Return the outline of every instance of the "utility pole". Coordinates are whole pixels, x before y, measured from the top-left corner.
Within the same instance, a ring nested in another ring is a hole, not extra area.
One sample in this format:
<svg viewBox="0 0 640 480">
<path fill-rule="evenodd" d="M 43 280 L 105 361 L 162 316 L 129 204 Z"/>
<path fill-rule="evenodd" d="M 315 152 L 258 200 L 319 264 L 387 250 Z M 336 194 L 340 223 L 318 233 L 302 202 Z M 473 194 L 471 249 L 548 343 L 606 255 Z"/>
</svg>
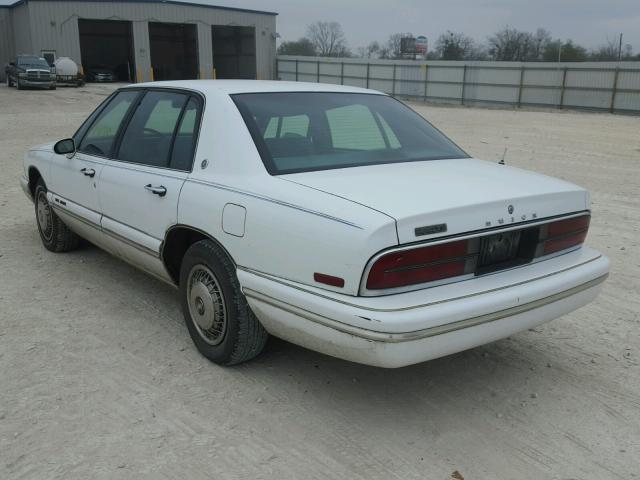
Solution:
<svg viewBox="0 0 640 480">
<path fill-rule="evenodd" d="M 562 41 L 559 41 L 558 54 L 558 63 L 562 62 L 561 61 L 562 45 Z"/>
<path fill-rule="evenodd" d="M 622 45 L 623 35 L 624 34 L 620 33 L 619 40 L 618 60 L 619 63 L 621 60 Z"/>
</svg>

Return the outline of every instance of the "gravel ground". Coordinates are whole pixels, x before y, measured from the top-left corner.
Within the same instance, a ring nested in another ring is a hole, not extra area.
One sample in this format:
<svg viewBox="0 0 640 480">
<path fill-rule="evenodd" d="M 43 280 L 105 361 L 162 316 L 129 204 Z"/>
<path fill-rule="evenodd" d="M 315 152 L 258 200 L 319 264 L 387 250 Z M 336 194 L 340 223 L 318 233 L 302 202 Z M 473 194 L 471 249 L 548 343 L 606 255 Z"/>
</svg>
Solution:
<svg viewBox="0 0 640 480">
<path fill-rule="evenodd" d="M 610 256 L 613 270 L 601 296 L 587 307 L 541 327 L 489 345 L 419 365 L 396 370 L 384 370 L 348 363 L 272 339 L 265 353 L 251 363 L 224 369 L 208 362 L 193 347 L 183 324 L 175 291 L 91 246 L 60 256 L 44 250 L 38 237 L 32 207 L 18 187 L 22 155 L 30 145 L 68 136 L 113 86 L 89 86 L 48 92 L 0 88 L 0 479 L 97 479 L 142 478 L 229 479 L 244 478 L 449 479 L 456 472 L 468 479 L 631 479 L 640 476 L 640 231 L 640 118 L 602 114 L 413 106 L 475 156 L 497 161 L 507 147 L 506 162 L 566 179 L 589 188 L 593 196 L 593 221 L 588 243 Z"/>
</svg>

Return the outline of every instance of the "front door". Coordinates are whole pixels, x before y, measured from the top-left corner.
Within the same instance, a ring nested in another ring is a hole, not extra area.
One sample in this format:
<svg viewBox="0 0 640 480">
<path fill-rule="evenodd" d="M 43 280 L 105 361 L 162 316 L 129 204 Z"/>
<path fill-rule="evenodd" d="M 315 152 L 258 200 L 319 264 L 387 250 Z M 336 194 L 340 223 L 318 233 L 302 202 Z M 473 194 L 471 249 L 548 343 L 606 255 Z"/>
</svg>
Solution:
<svg viewBox="0 0 640 480">
<path fill-rule="evenodd" d="M 160 259 L 160 248 L 167 230 L 177 222 L 178 200 L 182 186 L 190 171 L 194 153 L 196 125 L 201 105 L 200 99 L 187 93 L 168 90 L 151 90 L 145 93 L 124 132 L 118 150 L 112 159 L 107 162 L 102 171 L 98 188 L 100 202 L 102 206 L 102 231 L 121 243 L 121 254 L 128 260 L 151 273 L 167 277 Z"/>
<path fill-rule="evenodd" d="M 86 229 L 91 228 L 99 233 L 101 212 L 98 194 L 98 185 L 103 168 L 112 151 L 120 126 L 139 92 L 125 91 L 117 94 L 105 105 L 96 110 L 81 129 L 82 133 L 75 138 L 77 151 L 74 156 L 55 155 L 52 162 L 51 179 L 48 188 L 51 197 L 50 202 L 59 214 L 66 217 L 62 220 L 75 224 L 71 227 L 78 231 L 77 222 L 82 223 L 79 234 L 93 238 L 93 234 L 87 234 Z M 68 217 L 74 217 L 71 221 Z"/>
</svg>

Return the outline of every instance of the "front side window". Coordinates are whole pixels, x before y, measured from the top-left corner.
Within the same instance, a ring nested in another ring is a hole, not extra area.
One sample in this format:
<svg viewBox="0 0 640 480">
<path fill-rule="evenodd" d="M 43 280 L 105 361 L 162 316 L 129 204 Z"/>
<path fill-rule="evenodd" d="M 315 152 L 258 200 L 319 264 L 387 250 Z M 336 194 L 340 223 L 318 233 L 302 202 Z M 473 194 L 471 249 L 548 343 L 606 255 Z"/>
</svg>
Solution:
<svg viewBox="0 0 640 480">
<path fill-rule="evenodd" d="M 170 155 L 173 143 L 174 134 L 182 113 L 183 109 L 189 98 L 187 94 L 164 91 L 150 91 L 144 96 L 132 117 L 123 136 L 116 159 L 158 167 L 169 167 Z"/>
<path fill-rule="evenodd" d="M 129 90 L 118 93 L 99 114 L 95 120 L 88 129 L 79 146 L 78 150 L 85 153 L 102 156 L 110 156 L 121 125 L 129 110 L 132 104 L 139 94 L 138 91 Z"/>
<path fill-rule="evenodd" d="M 244 119 L 268 171 L 274 175 L 290 173 L 352 167 L 377 164 L 461 158 L 466 158 L 467 154 L 421 117 L 403 104 L 385 95 L 350 93 L 306 92 L 279 92 L 271 93 L 237 94 L 232 96 Z"/>
</svg>

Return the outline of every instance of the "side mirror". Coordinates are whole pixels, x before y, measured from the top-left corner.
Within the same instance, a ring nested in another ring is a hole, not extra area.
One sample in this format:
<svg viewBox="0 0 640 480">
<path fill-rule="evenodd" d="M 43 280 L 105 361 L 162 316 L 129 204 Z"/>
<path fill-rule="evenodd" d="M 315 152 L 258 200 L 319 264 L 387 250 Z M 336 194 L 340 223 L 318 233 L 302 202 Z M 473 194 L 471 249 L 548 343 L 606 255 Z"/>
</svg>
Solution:
<svg viewBox="0 0 640 480">
<path fill-rule="evenodd" d="M 75 142 L 73 138 L 64 139 L 59 141 L 54 145 L 53 149 L 56 154 L 72 154 L 76 152 Z"/>
</svg>

